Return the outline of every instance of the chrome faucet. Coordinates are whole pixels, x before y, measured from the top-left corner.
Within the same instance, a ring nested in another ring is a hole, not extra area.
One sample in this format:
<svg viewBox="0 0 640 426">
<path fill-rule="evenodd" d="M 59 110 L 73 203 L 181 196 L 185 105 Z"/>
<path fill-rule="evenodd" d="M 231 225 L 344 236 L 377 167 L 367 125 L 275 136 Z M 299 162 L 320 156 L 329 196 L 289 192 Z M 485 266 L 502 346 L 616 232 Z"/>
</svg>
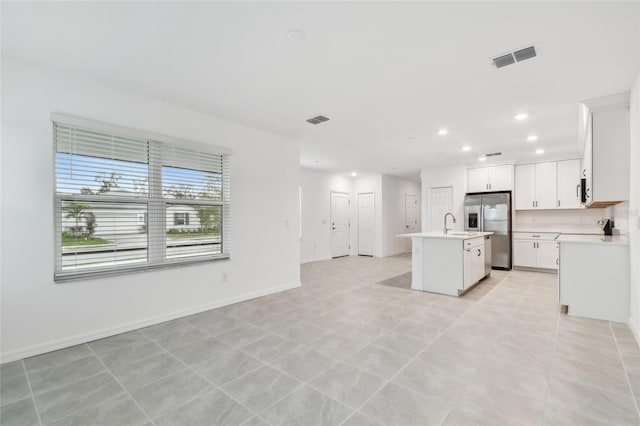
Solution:
<svg viewBox="0 0 640 426">
<path fill-rule="evenodd" d="M 447 228 L 447 217 L 450 215 L 452 217 L 454 225 L 456 222 L 456 220 L 454 215 L 450 212 L 449 212 L 445 214 L 444 219 L 444 234 L 446 235 L 450 229 Z"/>
</svg>

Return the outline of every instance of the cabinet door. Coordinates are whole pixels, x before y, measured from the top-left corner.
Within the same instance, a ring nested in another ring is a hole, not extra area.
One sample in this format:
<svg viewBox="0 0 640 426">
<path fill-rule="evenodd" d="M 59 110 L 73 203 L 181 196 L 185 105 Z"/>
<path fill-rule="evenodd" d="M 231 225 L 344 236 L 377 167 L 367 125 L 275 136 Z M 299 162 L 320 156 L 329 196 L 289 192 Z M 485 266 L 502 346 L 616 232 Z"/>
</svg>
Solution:
<svg viewBox="0 0 640 426">
<path fill-rule="evenodd" d="M 503 165 L 501 166 L 495 166 L 489 167 L 488 174 L 489 191 L 513 190 L 512 175 L 512 165 Z"/>
<path fill-rule="evenodd" d="M 556 184 L 556 162 L 547 162 L 545 163 L 539 163 L 535 165 L 535 190 L 536 194 L 535 198 L 536 204 L 535 202 L 536 209 L 555 209 L 557 205 Z"/>
<path fill-rule="evenodd" d="M 472 248 L 471 250 L 473 261 L 472 259 L 473 279 L 474 283 L 478 281 L 483 278 L 484 274 L 484 245 L 483 245 Z"/>
<path fill-rule="evenodd" d="M 535 245 L 536 241 L 526 240 L 514 240 L 513 245 L 513 266 L 532 267 L 537 267 L 537 250 Z"/>
<path fill-rule="evenodd" d="M 572 160 L 558 161 L 557 166 L 557 186 L 558 208 L 563 209 L 576 209 L 581 207 L 580 198 L 580 189 L 581 167 L 580 160 L 578 159 Z"/>
<path fill-rule="evenodd" d="M 515 167 L 515 210 L 526 210 L 535 209 L 535 167 L 534 163 L 529 165 L 520 165 Z"/>
<path fill-rule="evenodd" d="M 541 268 L 552 269 L 558 269 L 558 263 L 559 251 L 558 244 L 554 241 L 539 241 L 537 251 L 537 267 Z"/>
<path fill-rule="evenodd" d="M 468 288 L 468 287 L 474 283 L 473 278 L 474 278 L 473 271 L 473 264 L 472 249 L 465 249 L 464 252 L 464 289 Z"/>
<path fill-rule="evenodd" d="M 489 191 L 488 184 L 488 168 L 473 168 L 467 170 L 468 182 L 468 187 L 467 192 L 484 192 Z"/>
</svg>

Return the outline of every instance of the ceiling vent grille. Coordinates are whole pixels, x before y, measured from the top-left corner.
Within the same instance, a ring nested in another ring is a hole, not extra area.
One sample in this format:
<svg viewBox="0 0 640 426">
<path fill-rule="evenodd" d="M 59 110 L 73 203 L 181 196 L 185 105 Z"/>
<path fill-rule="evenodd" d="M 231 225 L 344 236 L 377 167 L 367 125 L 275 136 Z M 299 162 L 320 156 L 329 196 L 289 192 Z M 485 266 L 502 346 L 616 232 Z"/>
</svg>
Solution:
<svg viewBox="0 0 640 426">
<path fill-rule="evenodd" d="M 320 115 L 306 120 L 308 122 L 315 125 L 328 121 L 330 119 L 324 116 Z"/>
<path fill-rule="evenodd" d="M 525 48 L 517 50 L 495 57 L 491 59 L 493 64 L 497 68 L 499 68 L 529 59 L 533 58 L 537 56 L 535 46 L 530 46 Z"/>
<path fill-rule="evenodd" d="M 496 153 L 491 153 L 485 154 L 486 157 L 490 157 L 503 155 L 502 154 L 502 152 L 494 152 Z"/>
</svg>

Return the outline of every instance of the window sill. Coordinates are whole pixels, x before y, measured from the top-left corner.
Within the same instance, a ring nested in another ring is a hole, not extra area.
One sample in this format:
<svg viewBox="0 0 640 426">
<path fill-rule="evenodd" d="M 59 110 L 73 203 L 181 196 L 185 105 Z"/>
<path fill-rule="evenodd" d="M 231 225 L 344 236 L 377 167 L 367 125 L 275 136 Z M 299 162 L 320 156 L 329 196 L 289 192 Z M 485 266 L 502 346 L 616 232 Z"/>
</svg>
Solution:
<svg viewBox="0 0 640 426">
<path fill-rule="evenodd" d="M 131 266 L 123 266 L 117 269 L 102 269 L 104 270 L 95 269 L 88 271 L 58 272 L 54 274 L 54 281 L 57 285 L 69 282 L 87 280 L 140 273 L 180 267 L 184 267 L 188 266 L 227 260 L 230 260 L 230 255 L 226 254 L 187 260 L 178 260 L 161 264 L 153 265 L 148 264 Z"/>
</svg>

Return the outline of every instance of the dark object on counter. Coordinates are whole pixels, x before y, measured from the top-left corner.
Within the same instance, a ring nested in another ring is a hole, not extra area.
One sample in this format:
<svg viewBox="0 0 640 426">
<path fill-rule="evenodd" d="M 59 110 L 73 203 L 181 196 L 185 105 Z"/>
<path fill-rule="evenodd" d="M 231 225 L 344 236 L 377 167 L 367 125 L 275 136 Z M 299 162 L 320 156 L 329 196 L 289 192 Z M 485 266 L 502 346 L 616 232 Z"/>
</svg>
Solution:
<svg viewBox="0 0 640 426">
<path fill-rule="evenodd" d="M 605 236 L 612 236 L 613 232 L 614 222 L 608 219 L 601 220 L 602 224 L 602 228 Z"/>
</svg>

